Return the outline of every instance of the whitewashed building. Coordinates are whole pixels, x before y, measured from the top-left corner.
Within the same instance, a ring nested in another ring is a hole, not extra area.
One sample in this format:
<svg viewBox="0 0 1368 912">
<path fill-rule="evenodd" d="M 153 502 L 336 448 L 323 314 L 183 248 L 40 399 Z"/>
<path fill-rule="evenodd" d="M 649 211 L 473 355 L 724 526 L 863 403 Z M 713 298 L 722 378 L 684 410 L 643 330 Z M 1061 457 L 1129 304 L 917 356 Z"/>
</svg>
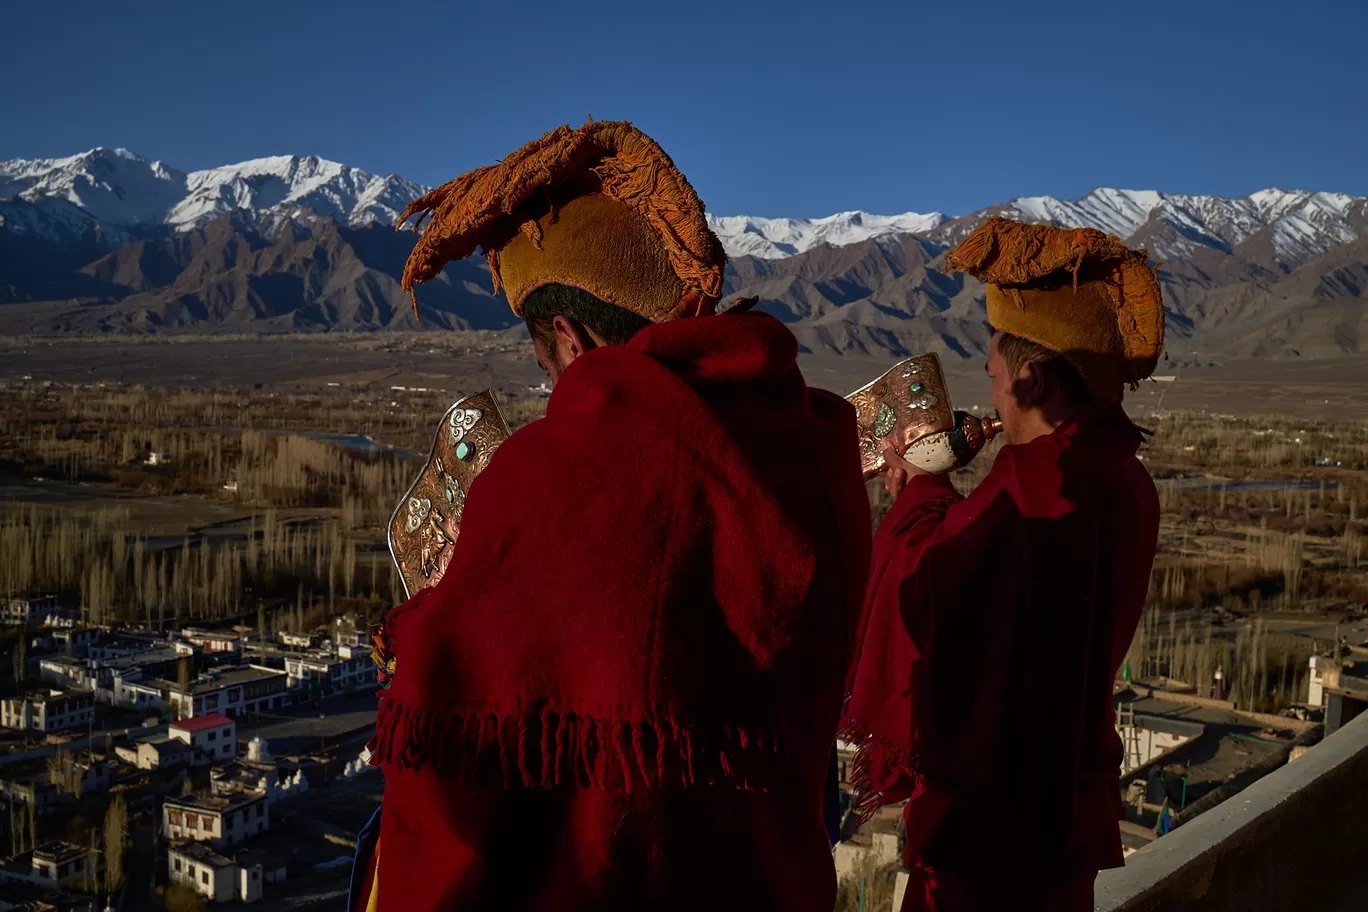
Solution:
<svg viewBox="0 0 1368 912">
<path fill-rule="evenodd" d="M 232 631 L 210 630 L 194 628 L 184 628 L 180 634 L 181 638 L 192 645 L 200 647 L 207 653 L 228 653 L 241 654 L 243 645 L 243 639 L 240 633 Z"/>
<path fill-rule="evenodd" d="M 252 837 L 269 830 L 269 806 L 265 796 L 238 793 L 226 795 L 192 796 L 165 799 L 163 806 L 163 836 L 170 841 L 188 840 L 205 842 L 220 850 L 239 844 Z"/>
<path fill-rule="evenodd" d="M 376 684 L 375 667 L 368 648 L 342 645 L 332 652 L 316 652 L 298 656 L 286 656 L 285 665 L 290 689 L 294 691 L 325 695 L 345 690 L 349 687 L 358 688 Z"/>
<path fill-rule="evenodd" d="M 172 723 L 168 730 L 169 737 L 195 748 L 210 763 L 224 763 L 233 760 L 237 756 L 236 722 L 221 713 L 212 713 Z"/>
<path fill-rule="evenodd" d="M 52 889 L 64 889 L 73 887 L 82 882 L 92 883 L 98 873 L 89 850 L 66 842 L 53 842 L 40 847 L 33 852 L 31 864 L 35 879 Z"/>
<path fill-rule="evenodd" d="M 180 693 L 177 687 L 166 694 L 168 704 L 182 719 L 212 713 L 220 713 L 236 718 L 243 713 L 267 712 L 288 705 L 290 698 L 287 692 L 288 683 L 286 671 L 253 665 L 208 671 L 191 685 L 187 693 Z"/>
<path fill-rule="evenodd" d="M 197 759 L 196 748 L 179 740 L 168 737 L 160 737 L 138 743 L 135 755 L 135 766 L 143 770 L 166 769 L 194 765 Z"/>
<path fill-rule="evenodd" d="M 192 841 L 174 844 L 168 849 L 168 873 L 171 882 L 192 888 L 212 903 L 238 901 L 249 903 L 259 900 L 262 894 L 263 872 L 261 863 L 226 857 L 204 843 Z"/>
<path fill-rule="evenodd" d="M 45 691 L 30 692 L 21 697 L 0 698 L 0 726 L 11 729 L 50 732 L 91 725 L 94 712 L 94 693 L 88 690 L 69 690 L 54 688 Z"/>
</svg>

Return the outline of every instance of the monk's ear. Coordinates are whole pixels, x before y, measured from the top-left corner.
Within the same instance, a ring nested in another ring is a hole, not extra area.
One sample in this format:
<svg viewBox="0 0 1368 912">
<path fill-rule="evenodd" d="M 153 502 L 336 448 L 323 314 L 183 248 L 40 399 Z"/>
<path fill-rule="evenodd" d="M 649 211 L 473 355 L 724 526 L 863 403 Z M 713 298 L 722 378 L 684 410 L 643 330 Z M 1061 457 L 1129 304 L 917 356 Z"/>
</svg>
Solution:
<svg viewBox="0 0 1368 912">
<path fill-rule="evenodd" d="M 1046 397 L 1048 380 L 1044 362 L 1038 361 L 1028 361 L 1023 364 L 1016 381 L 1014 391 L 1020 404 L 1028 407 L 1041 405 Z"/>
<path fill-rule="evenodd" d="M 598 347 L 599 343 L 592 334 L 580 321 L 565 315 L 557 315 L 552 318 L 552 330 L 556 339 L 556 352 L 558 359 L 563 362 L 562 367 L 566 366 L 580 356 Z"/>
</svg>

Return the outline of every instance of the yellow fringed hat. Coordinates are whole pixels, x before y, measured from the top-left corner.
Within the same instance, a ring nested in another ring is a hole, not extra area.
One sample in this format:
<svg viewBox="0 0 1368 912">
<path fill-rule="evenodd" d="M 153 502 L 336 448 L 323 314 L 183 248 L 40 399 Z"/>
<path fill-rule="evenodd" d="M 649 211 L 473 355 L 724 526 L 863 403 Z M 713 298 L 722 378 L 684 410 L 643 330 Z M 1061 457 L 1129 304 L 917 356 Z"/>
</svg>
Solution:
<svg viewBox="0 0 1368 912">
<path fill-rule="evenodd" d="M 413 296 L 415 285 L 436 277 L 448 261 L 469 257 L 477 247 L 485 251 L 496 291 L 504 290 L 515 314 L 521 315 L 523 302 L 534 289 L 554 282 L 573 286 L 656 322 L 681 315 L 690 305 L 685 296 L 692 291 L 709 311 L 721 297 L 726 258 L 721 243 L 707 225 L 704 207 L 691 185 L 657 144 L 627 122 L 590 122 L 575 131 L 565 125 L 526 145 L 496 164 L 468 172 L 414 201 L 403 211 L 400 226 L 417 213 L 414 232 L 431 217 L 407 262 L 401 284 Z"/>
<path fill-rule="evenodd" d="M 1105 402 L 1119 401 L 1124 385 L 1132 388 L 1154 372 L 1163 346 L 1164 312 L 1156 268 L 1149 266 L 1145 249 L 1130 250 L 1119 238 L 1091 228 L 1064 229 L 994 217 L 986 221 L 946 255 L 946 272 L 964 272 L 986 283 L 987 319 L 995 329 L 1033 341 L 1061 354 L 1077 368 L 1095 396 Z"/>
</svg>

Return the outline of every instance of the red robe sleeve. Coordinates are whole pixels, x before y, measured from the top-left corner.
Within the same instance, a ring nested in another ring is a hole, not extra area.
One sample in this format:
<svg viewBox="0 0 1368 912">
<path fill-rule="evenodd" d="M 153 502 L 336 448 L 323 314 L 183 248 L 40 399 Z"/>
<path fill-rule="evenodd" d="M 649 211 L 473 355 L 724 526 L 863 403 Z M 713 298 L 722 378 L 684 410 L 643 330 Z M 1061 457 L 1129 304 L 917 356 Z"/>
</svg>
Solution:
<svg viewBox="0 0 1368 912">
<path fill-rule="evenodd" d="M 983 681 L 973 701 L 975 725 L 956 733 L 956 743 L 927 737 L 945 713 L 939 704 L 953 699 L 936 684 L 978 658 L 957 644 L 963 619 L 944 618 L 944 613 L 955 610 L 958 595 L 983 569 L 985 559 L 1010 532 L 1012 511 L 992 508 L 1002 500 L 1004 470 L 997 467 L 968 499 L 958 494 L 947 476 L 916 476 L 909 482 L 880 527 L 874 543 L 873 571 L 867 596 L 868 636 L 879 639 L 862 648 L 848 716 L 862 710 L 872 721 L 872 733 L 865 736 L 872 778 L 867 791 L 877 806 L 909 798 L 913 809 L 908 816 L 908 851 L 914 854 L 920 841 L 929 839 L 956 792 L 973 788 L 982 770 L 974 758 L 987 749 L 997 727 L 994 712 L 1003 703 L 992 690 L 1005 682 Z M 876 707 L 857 697 L 878 692 L 887 695 Z M 868 741 L 882 742 L 882 750 Z"/>
</svg>

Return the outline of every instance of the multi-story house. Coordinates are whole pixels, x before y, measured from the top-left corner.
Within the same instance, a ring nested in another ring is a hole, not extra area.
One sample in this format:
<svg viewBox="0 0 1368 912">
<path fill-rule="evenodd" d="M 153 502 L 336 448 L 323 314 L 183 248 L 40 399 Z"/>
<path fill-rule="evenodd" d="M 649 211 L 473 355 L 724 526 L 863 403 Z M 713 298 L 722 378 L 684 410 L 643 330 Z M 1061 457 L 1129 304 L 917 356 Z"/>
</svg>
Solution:
<svg viewBox="0 0 1368 912">
<path fill-rule="evenodd" d="M 289 704 L 290 697 L 287 693 L 288 682 L 286 671 L 253 665 L 232 668 L 211 670 L 196 681 L 183 694 L 176 685 L 170 685 L 165 699 L 181 719 L 212 713 L 222 713 L 234 719 L 243 713 L 267 712 Z"/>
<path fill-rule="evenodd" d="M 235 759 L 237 754 L 236 722 L 224 715 L 217 712 L 172 723 L 168 730 L 169 737 L 180 741 L 195 748 L 211 763 L 224 763 Z"/>
<path fill-rule="evenodd" d="M 170 841 L 190 840 L 206 842 L 220 850 L 236 845 L 251 837 L 270 830 L 269 805 L 265 796 L 242 793 L 224 795 L 195 795 L 178 798 L 167 798 L 163 803 L 163 836 Z"/>
<path fill-rule="evenodd" d="M 31 692 L 21 697 L 0 698 L 0 726 L 13 729 L 51 732 L 88 725 L 92 722 L 94 711 L 94 693 L 88 690 L 68 690 L 53 688 L 48 690 Z"/>
<path fill-rule="evenodd" d="M 31 864 L 34 876 L 52 889 L 65 889 L 74 887 L 79 884 L 94 885 L 98 874 L 103 870 L 103 861 L 88 849 L 65 842 L 56 842 L 43 845 L 33 852 Z"/>
<path fill-rule="evenodd" d="M 259 900 L 262 894 L 263 866 L 245 857 L 241 859 L 222 855 L 203 842 L 188 841 L 174 844 L 168 849 L 168 872 L 171 883 L 190 887 L 210 902 L 229 902 L 234 900 L 249 903 Z"/>
<path fill-rule="evenodd" d="M 316 652 L 298 656 L 286 656 L 285 667 L 291 690 L 318 695 L 325 695 L 342 691 L 349 687 L 357 688 L 376 684 L 375 667 L 367 651 L 363 647 L 339 646 L 333 653 Z"/>
</svg>

